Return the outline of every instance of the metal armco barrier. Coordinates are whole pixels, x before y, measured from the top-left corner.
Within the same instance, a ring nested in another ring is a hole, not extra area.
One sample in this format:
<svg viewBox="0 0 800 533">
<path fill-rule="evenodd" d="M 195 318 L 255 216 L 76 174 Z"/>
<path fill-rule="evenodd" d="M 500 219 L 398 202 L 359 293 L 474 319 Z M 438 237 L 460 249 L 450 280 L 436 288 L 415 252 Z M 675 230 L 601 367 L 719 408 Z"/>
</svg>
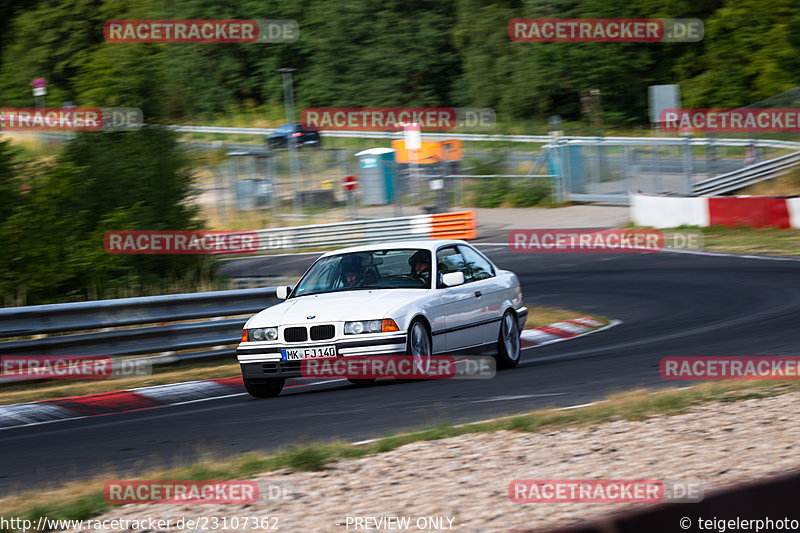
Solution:
<svg viewBox="0 0 800 533">
<path fill-rule="evenodd" d="M 490 134 L 442 133 L 426 133 L 424 137 L 470 141 L 509 142 L 549 144 L 555 139 L 548 135 L 512 135 Z M 616 137 L 572 136 L 560 139 L 571 144 L 594 143 L 600 140 L 607 145 L 639 145 L 643 144 L 666 145 L 682 145 L 687 141 L 680 137 Z M 719 139 L 699 138 L 690 138 L 689 143 L 693 146 L 702 146 L 711 142 L 719 146 L 738 146 L 743 147 L 753 143 L 760 147 L 791 149 L 800 149 L 800 143 L 780 140 L 754 140 L 742 138 L 723 138 Z M 275 129 L 259 128 L 218 127 L 194 126 L 182 126 L 174 125 L 172 129 L 179 132 L 249 135 L 263 136 L 272 133 Z M 394 139 L 402 138 L 403 132 L 345 131 L 321 130 L 321 134 L 328 137 Z"/>
<path fill-rule="evenodd" d="M 60 335 L 0 342 L 0 357 L 14 355 L 76 355 L 116 357 L 188 350 L 199 350 L 154 358 L 154 363 L 224 355 L 234 356 L 235 348 L 224 348 L 239 342 L 243 325 L 248 318 L 224 318 L 236 315 L 251 315 L 278 302 L 274 288 L 249 289 L 95 301 L 0 309 L 0 338 L 35 336 L 46 333 L 67 333 Z M 139 327 L 108 330 L 104 328 L 143 325 Z M 181 320 L 197 320 L 193 322 L 162 324 Z"/>
<path fill-rule="evenodd" d="M 4 308 L 0 308 L 0 338 L 16 337 L 58 332 L 86 330 L 173 321 L 230 316 L 255 312 L 268 306 L 267 304 L 276 301 L 274 287 L 248 290 L 235 290 L 116 299 L 70 303 Z"/>
<path fill-rule="evenodd" d="M 791 154 L 749 166 L 739 170 L 717 176 L 695 183 L 692 192 L 695 196 L 708 195 L 718 195 L 734 191 L 759 182 L 775 178 L 788 172 L 800 163 L 800 152 Z"/>
<path fill-rule="evenodd" d="M 320 248 L 375 243 L 418 238 L 423 239 L 434 238 L 473 239 L 477 237 L 477 223 L 474 211 L 460 212 L 354 221 L 257 230 L 260 251 L 268 251 L 286 249 Z"/>
</svg>

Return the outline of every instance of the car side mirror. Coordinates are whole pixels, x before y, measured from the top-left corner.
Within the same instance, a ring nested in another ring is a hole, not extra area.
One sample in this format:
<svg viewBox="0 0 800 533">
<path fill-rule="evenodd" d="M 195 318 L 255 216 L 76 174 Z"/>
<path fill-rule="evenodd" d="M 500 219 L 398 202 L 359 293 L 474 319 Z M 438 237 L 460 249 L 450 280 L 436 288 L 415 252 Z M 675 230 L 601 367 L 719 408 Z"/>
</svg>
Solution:
<svg viewBox="0 0 800 533">
<path fill-rule="evenodd" d="M 443 274 L 442 278 L 442 282 L 445 286 L 450 287 L 459 285 L 464 284 L 465 280 L 463 272 L 457 271 L 459 272 L 452 272 Z"/>
<path fill-rule="evenodd" d="M 279 299 L 283 300 L 287 299 L 287 298 L 293 287 L 289 286 L 278 286 L 276 289 L 276 297 Z"/>
</svg>

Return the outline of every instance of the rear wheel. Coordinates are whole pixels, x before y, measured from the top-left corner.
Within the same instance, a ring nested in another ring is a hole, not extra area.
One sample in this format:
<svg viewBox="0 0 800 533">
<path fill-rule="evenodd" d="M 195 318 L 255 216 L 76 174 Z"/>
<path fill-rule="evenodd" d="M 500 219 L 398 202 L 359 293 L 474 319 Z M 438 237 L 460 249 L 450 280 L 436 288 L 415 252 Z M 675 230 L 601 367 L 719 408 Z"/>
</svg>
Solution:
<svg viewBox="0 0 800 533">
<path fill-rule="evenodd" d="M 499 333 L 497 352 L 497 363 L 499 368 L 512 368 L 518 365 L 520 357 L 520 332 L 517 318 L 511 311 L 507 311 L 503 316 Z"/>
<path fill-rule="evenodd" d="M 407 348 L 407 352 L 412 358 L 413 365 L 416 373 L 426 374 L 430 371 L 431 357 L 431 341 L 430 334 L 425 324 L 421 320 L 416 320 L 411 325 L 408 331 Z"/>
<path fill-rule="evenodd" d="M 256 382 L 248 379 L 243 379 L 244 385 L 248 393 L 252 396 L 258 398 L 265 398 L 278 396 L 284 387 L 285 382 L 285 378 L 273 378 L 271 379 Z"/>
</svg>

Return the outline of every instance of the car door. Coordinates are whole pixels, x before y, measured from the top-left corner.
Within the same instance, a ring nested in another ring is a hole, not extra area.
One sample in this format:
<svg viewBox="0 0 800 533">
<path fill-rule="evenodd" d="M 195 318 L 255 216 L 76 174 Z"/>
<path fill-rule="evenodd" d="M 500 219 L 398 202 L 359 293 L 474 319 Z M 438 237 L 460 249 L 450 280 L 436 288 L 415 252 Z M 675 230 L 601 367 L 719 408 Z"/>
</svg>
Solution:
<svg viewBox="0 0 800 533">
<path fill-rule="evenodd" d="M 444 316 L 445 328 L 433 334 L 444 334 L 446 350 L 450 352 L 460 350 L 475 345 L 480 333 L 477 329 L 482 305 L 480 297 L 476 296 L 474 287 L 468 283 L 452 287 L 445 287 L 441 281 L 443 273 L 456 272 L 465 272 L 465 261 L 455 244 L 438 249 L 436 254 L 437 268 L 437 291 L 440 295 L 441 311 Z"/>
<path fill-rule="evenodd" d="M 472 339 L 476 344 L 484 344 L 497 342 L 502 309 L 502 304 L 505 294 L 504 288 L 498 279 L 494 267 L 486 258 L 471 246 L 465 245 L 458 245 L 458 249 L 464 260 L 465 286 L 469 286 L 479 302 L 476 320 L 480 325 L 474 328 L 476 337 Z"/>
</svg>

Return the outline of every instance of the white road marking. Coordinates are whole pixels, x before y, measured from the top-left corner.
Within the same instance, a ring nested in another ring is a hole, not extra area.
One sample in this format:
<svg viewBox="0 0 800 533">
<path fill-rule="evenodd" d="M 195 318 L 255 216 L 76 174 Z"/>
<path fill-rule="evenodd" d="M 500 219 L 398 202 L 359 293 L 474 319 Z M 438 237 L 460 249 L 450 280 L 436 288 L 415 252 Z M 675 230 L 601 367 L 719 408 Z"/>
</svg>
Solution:
<svg viewBox="0 0 800 533">
<path fill-rule="evenodd" d="M 542 397 L 557 396 L 567 394 L 565 393 L 545 393 L 543 394 L 515 395 L 511 396 L 500 396 L 484 399 L 471 401 L 467 403 L 480 403 L 521 399 L 527 398 Z"/>
</svg>

